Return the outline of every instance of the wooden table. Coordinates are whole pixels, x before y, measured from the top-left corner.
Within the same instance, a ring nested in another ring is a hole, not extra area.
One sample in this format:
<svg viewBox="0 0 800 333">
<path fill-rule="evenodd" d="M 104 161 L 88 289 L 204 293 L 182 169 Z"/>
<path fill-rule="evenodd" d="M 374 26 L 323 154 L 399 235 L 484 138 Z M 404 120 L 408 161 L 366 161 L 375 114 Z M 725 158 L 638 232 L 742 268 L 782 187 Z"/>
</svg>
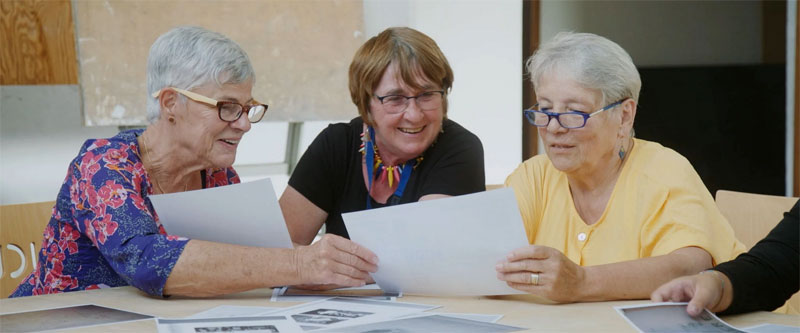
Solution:
<svg viewBox="0 0 800 333">
<path fill-rule="evenodd" d="M 430 312 L 496 314 L 505 315 L 498 323 L 529 328 L 529 331 L 552 332 L 636 332 L 615 310 L 613 306 L 643 304 L 649 301 L 628 301 L 581 303 L 556 305 L 546 304 L 530 296 L 462 297 L 446 297 L 404 296 L 397 301 L 437 305 L 443 306 Z M 0 300 L 0 313 L 27 311 L 81 304 L 94 304 L 167 318 L 178 318 L 187 316 L 222 305 L 256 306 L 267 307 L 285 307 L 299 303 L 279 302 L 270 302 L 271 289 L 260 289 L 222 297 L 199 299 L 176 297 L 162 299 L 150 297 L 132 287 L 115 288 Z M 766 323 L 800 326 L 800 316 L 779 314 L 768 312 L 757 312 L 741 315 L 722 317 L 725 321 L 736 327 L 746 327 Z M 111 325 L 100 326 L 78 329 L 82 332 L 156 332 L 156 321 L 149 320 Z"/>
</svg>

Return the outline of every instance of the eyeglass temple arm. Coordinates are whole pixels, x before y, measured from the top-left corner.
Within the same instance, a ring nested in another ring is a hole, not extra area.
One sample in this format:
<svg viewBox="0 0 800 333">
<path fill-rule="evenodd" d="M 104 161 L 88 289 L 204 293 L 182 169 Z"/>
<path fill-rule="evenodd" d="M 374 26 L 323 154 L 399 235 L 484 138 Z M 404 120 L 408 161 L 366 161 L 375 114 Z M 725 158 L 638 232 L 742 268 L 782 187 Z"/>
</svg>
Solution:
<svg viewBox="0 0 800 333">
<path fill-rule="evenodd" d="M 218 101 L 196 93 L 186 90 L 178 88 L 172 87 L 167 87 L 153 93 L 151 97 L 158 98 L 162 91 L 167 89 L 171 89 L 176 91 L 194 100 L 216 106 L 218 103 Z"/>
</svg>

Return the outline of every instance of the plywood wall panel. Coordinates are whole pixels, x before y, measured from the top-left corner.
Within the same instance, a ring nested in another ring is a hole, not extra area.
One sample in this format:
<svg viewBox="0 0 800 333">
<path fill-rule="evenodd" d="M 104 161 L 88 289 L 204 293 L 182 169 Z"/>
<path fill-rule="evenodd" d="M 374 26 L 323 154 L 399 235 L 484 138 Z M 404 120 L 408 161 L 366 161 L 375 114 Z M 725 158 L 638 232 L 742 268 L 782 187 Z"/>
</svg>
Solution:
<svg viewBox="0 0 800 333">
<path fill-rule="evenodd" d="M 224 34 L 238 42 L 250 57 L 257 75 L 253 97 L 270 105 L 265 121 L 296 121 L 352 118 L 358 114 L 350 99 L 347 84 L 347 70 L 354 52 L 364 42 L 362 1 L 345 0 L 339 1 L 234 0 L 230 1 L 129 1 L 109 0 L 105 1 L 75 1 L 81 80 L 84 101 L 85 121 L 86 125 L 132 125 L 145 124 L 146 84 L 145 80 L 146 60 L 150 46 L 159 35 L 178 25 L 198 25 Z"/>
<path fill-rule="evenodd" d="M 5 85 L 73 84 L 78 84 L 77 64 L 71 7 L 70 0 L 2 0 L 0 6 L 0 84 Z"/>
</svg>

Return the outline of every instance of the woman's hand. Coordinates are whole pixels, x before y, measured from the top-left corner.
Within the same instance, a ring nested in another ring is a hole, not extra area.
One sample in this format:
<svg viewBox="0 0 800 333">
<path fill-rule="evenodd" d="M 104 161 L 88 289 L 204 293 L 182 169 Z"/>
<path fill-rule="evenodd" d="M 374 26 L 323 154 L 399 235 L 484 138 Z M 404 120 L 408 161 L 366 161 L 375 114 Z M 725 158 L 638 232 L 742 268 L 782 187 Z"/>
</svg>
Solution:
<svg viewBox="0 0 800 333">
<path fill-rule="evenodd" d="M 302 246 L 297 248 L 295 254 L 295 262 L 301 284 L 308 285 L 326 285 L 314 289 L 330 289 L 340 286 L 349 287 L 362 286 L 371 281 L 370 272 L 377 272 L 378 257 L 369 250 L 345 238 L 327 233 L 318 241 L 309 246 Z"/>
<path fill-rule="evenodd" d="M 719 312 L 724 310 L 730 305 L 730 300 L 725 297 L 725 284 L 730 285 L 730 281 L 723 273 L 715 271 L 707 271 L 700 274 L 676 278 L 655 290 L 651 295 L 651 300 L 655 302 L 664 302 L 668 301 L 677 302 L 682 302 L 689 301 L 687 308 L 687 313 L 692 316 L 698 316 L 704 309 L 708 309 L 713 312 Z"/>
<path fill-rule="evenodd" d="M 506 282 L 512 288 L 545 297 L 551 300 L 559 302 L 572 302 L 580 300 L 580 291 L 585 279 L 585 269 L 571 261 L 559 251 L 550 247 L 531 245 L 514 250 L 503 260 L 496 265 L 497 278 Z M 532 274 L 538 274 L 538 281 L 534 281 Z"/>
</svg>

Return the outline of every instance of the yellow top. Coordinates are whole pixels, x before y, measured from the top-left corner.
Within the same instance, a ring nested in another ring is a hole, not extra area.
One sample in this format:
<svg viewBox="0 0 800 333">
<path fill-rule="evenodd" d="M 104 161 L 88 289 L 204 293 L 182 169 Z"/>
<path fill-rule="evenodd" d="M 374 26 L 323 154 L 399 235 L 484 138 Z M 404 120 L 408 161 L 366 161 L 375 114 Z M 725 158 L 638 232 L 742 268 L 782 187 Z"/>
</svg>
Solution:
<svg viewBox="0 0 800 333">
<path fill-rule="evenodd" d="M 736 239 L 732 228 L 718 210 L 712 197 L 691 164 L 680 154 L 657 143 L 636 139 L 634 146 L 629 153 L 603 214 L 595 224 L 587 226 L 578 213 L 573 202 L 566 174 L 556 169 L 546 155 L 538 155 L 522 163 L 507 179 L 505 185 L 514 188 L 529 243 L 552 247 L 562 252 L 572 261 L 584 266 L 605 264 L 667 254 L 683 247 L 694 246 L 705 249 L 713 258 L 714 264 L 726 261 L 745 251 L 744 245 Z"/>
</svg>

